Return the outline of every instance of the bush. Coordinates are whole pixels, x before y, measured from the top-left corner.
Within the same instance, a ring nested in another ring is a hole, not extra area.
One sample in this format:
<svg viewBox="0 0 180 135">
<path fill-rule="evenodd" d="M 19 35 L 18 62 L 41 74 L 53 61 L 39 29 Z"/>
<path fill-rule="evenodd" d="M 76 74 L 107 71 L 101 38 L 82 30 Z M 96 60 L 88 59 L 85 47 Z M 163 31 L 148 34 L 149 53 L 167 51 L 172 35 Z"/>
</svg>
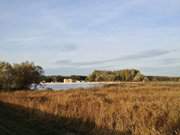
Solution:
<svg viewBox="0 0 180 135">
<path fill-rule="evenodd" d="M 3 90 L 21 89 L 29 89 L 30 85 L 33 83 L 34 83 L 38 84 L 41 80 L 42 74 L 44 73 L 42 68 L 39 66 L 37 66 L 32 63 L 28 62 L 24 62 L 20 64 L 14 64 L 12 65 L 8 63 L 2 62 L 0 64 L 0 89 Z"/>
</svg>

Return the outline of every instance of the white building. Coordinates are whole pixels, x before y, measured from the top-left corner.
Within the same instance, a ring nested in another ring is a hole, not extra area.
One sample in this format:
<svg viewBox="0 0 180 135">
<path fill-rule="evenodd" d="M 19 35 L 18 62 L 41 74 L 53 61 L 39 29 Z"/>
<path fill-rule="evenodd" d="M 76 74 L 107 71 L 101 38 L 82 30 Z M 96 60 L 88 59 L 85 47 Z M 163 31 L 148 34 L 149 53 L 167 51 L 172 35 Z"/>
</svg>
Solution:
<svg viewBox="0 0 180 135">
<path fill-rule="evenodd" d="M 71 79 L 64 79 L 64 83 L 72 83 L 74 81 Z"/>
</svg>

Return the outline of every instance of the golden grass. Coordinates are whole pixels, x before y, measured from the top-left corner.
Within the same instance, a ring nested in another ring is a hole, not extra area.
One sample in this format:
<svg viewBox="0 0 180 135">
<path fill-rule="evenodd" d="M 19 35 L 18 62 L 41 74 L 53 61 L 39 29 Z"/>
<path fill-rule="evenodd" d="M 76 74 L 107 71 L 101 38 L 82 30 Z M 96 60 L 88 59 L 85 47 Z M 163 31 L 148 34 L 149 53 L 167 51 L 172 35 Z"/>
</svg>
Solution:
<svg viewBox="0 0 180 135">
<path fill-rule="evenodd" d="M 97 128 L 111 129 L 122 132 L 126 132 L 133 135 L 180 135 L 180 83 L 160 83 L 123 83 L 113 86 L 106 87 L 100 88 L 92 88 L 88 90 L 79 89 L 75 90 L 63 91 L 26 91 L 8 92 L 4 92 L 0 93 L 0 101 L 17 105 L 28 108 L 36 109 L 59 117 L 72 118 L 82 119 L 84 121 L 90 121 L 95 122 Z M 92 133 L 93 134 L 106 134 L 104 133 Z"/>
</svg>

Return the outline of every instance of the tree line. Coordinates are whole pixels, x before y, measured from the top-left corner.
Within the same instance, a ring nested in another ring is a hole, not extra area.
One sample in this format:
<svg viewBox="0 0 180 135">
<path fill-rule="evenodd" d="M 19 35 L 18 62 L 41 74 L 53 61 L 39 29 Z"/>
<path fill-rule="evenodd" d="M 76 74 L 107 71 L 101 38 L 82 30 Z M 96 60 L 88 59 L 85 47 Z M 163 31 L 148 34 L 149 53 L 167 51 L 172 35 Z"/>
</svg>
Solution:
<svg viewBox="0 0 180 135">
<path fill-rule="evenodd" d="M 102 81 L 142 81 L 144 79 L 144 75 L 142 75 L 140 71 L 135 69 L 124 69 L 126 70 L 112 71 L 106 71 L 96 70 L 91 74 L 88 76 L 87 80 L 91 81 L 95 81 L 99 82 Z"/>
<path fill-rule="evenodd" d="M 48 76 L 43 76 L 42 79 L 43 82 L 64 82 L 64 79 L 71 79 L 75 81 L 77 80 L 78 81 L 86 81 L 87 76 L 79 75 L 64 76 L 60 75 L 46 75 Z"/>
<path fill-rule="evenodd" d="M 7 62 L 0 62 L 0 90 L 12 90 L 29 89 L 32 83 L 38 84 L 41 81 L 43 73 L 44 73 L 43 68 L 33 63 L 26 61 L 28 62 L 19 63 L 21 64 L 15 63 L 17 64 L 11 64 Z"/>
<path fill-rule="evenodd" d="M 124 70 L 112 71 L 108 71 L 96 70 L 86 78 L 88 79 L 86 80 L 91 81 L 101 82 L 104 81 L 135 81 L 133 82 L 142 81 L 180 81 L 180 77 L 176 77 L 160 76 L 146 76 L 142 74 L 139 70 L 135 69 L 126 69 Z"/>
<path fill-rule="evenodd" d="M 27 62 L 11 64 L 7 62 L 0 62 L 0 90 L 19 90 L 23 89 L 25 90 L 29 89 L 32 84 L 37 84 L 37 85 L 41 82 L 63 82 L 65 78 L 66 79 L 70 79 L 80 81 L 103 82 L 101 81 L 180 81 L 180 77 L 156 76 L 146 76 L 142 74 L 139 70 L 135 69 L 129 69 L 114 71 L 108 71 L 96 70 L 93 72 L 88 76 L 78 75 L 64 76 L 58 75 L 54 75 L 48 76 L 44 75 L 44 71 L 42 67 L 34 64 L 35 63 L 29 62 L 27 60 Z"/>
</svg>

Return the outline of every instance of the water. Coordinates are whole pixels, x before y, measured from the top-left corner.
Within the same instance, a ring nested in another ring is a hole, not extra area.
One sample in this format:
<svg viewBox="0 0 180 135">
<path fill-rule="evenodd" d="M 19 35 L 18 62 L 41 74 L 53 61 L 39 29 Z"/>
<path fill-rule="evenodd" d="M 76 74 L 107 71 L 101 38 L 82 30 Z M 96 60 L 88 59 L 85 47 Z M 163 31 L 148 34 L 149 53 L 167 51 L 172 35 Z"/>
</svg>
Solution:
<svg viewBox="0 0 180 135">
<path fill-rule="evenodd" d="M 88 88 L 99 87 L 103 86 L 103 84 L 97 83 L 89 83 L 85 82 L 83 83 L 42 83 L 39 85 L 38 85 L 37 89 L 46 90 L 46 89 L 53 90 L 66 90 L 70 89 L 83 88 Z"/>
</svg>

